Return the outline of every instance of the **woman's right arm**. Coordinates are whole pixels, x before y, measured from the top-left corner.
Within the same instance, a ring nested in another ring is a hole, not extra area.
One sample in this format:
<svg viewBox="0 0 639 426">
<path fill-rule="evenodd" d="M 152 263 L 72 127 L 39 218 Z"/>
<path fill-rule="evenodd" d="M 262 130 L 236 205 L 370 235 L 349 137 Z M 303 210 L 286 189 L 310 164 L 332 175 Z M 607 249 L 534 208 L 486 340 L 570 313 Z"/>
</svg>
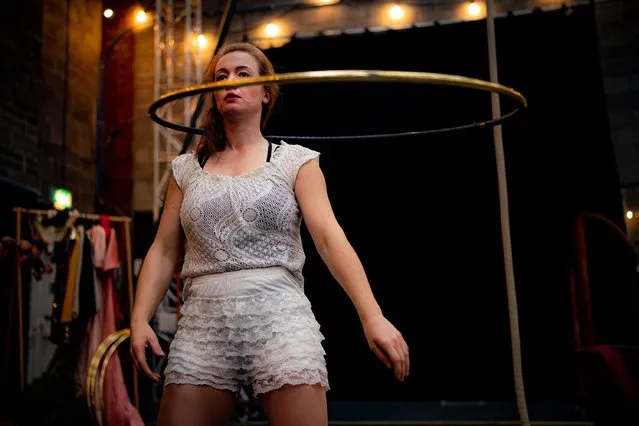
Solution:
<svg viewBox="0 0 639 426">
<path fill-rule="evenodd" d="M 146 361 L 145 349 L 150 346 L 155 354 L 159 356 L 163 353 L 156 336 L 149 323 L 156 309 L 167 291 L 176 266 L 177 259 L 182 247 L 182 231 L 179 214 L 182 201 L 182 193 L 173 176 L 170 181 L 166 196 L 162 215 L 156 236 L 144 260 L 138 280 L 134 306 L 131 321 L 131 352 L 137 368 L 155 380 L 159 380 L 159 376 L 151 371 Z"/>
</svg>

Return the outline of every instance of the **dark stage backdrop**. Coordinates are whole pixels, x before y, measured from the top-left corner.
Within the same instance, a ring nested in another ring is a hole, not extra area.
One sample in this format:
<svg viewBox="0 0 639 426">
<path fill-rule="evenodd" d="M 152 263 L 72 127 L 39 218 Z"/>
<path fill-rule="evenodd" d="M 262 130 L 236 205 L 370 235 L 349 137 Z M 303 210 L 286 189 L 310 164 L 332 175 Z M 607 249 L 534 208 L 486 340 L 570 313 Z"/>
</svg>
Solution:
<svg viewBox="0 0 639 426">
<path fill-rule="evenodd" d="M 411 377 L 401 386 L 368 349 L 353 306 L 320 260 L 305 229 L 304 236 L 307 250 L 306 289 L 325 336 L 332 399 L 413 400 L 450 399 L 502 399 L 514 396 L 492 130 L 483 130 L 416 138 L 343 142 L 304 141 L 299 143 L 322 152 L 321 161 L 335 213 L 364 264 L 374 291 L 387 317 L 403 332 L 411 348 Z M 504 127 L 514 251 L 524 349 L 524 367 L 528 396 L 536 399 L 573 396 L 572 359 L 573 350 L 568 287 L 568 262 L 572 221 L 583 210 L 599 212 L 621 224 L 621 204 L 603 96 L 593 10 L 587 5 L 568 12 L 556 11 L 496 20 L 500 82 L 522 91 L 530 102 L 529 110 Z M 491 116 L 489 95 L 459 89 L 401 85 L 322 84 L 284 87 L 282 101 L 266 133 L 290 135 L 332 135 L 416 130 L 462 124 Z M 441 72 L 489 80 L 485 21 L 404 30 L 293 41 L 284 47 L 266 51 L 280 72 L 332 69 L 375 69 Z M 502 101 L 504 110 L 513 104 Z"/>
</svg>

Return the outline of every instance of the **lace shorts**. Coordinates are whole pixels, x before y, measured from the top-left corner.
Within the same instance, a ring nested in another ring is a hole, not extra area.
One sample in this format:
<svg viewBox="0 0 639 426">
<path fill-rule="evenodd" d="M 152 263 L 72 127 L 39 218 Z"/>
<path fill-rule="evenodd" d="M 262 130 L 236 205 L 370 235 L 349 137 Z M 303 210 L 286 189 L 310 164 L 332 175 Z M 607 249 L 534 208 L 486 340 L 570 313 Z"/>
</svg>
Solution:
<svg viewBox="0 0 639 426">
<path fill-rule="evenodd" d="M 165 384 L 187 384 L 204 385 L 219 389 L 238 392 L 241 386 L 252 385 L 255 396 L 280 388 L 285 385 L 319 384 L 328 391 L 329 387 L 322 343 L 324 338 L 320 331 L 308 300 L 299 284 L 286 269 L 277 267 L 230 272 L 194 278 L 185 292 L 185 301 L 176 334 L 170 347 L 165 375 Z"/>
</svg>

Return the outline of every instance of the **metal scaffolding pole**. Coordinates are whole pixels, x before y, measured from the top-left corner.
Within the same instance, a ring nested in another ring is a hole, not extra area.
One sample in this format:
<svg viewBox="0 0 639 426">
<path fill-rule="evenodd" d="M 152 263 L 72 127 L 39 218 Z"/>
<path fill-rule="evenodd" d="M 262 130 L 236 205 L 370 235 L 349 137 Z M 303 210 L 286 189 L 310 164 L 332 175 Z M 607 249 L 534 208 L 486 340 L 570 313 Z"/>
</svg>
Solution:
<svg viewBox="0 0 639 426">
<path fill-rule="evenodd" d="M 185 20 L 184 49 L 184 82 L 191 82 L 192 60 L 192 45 L 198 40 L 194 38 L 192 26 L 192 13 L 191 0 L 185 0 L 186 12 Z M 184 118 L 184 124 L 188 126 L 190 115 L 190 109 L 191 97 L 186 97 L 184 100 L 184 108 L 183 112 Z"/>
<path fill-rule="evenodd" d="M 202 31 L 202 0 L 187 0 L 183 2 L 176 2 L 172 0 L 156 0 L 156 13 L 154 45 L 155 61 L 154 98 L 158 99 L 161 95 L 171 90 L 188 87 L 198 83 L 201 78 L 201 57 L 198 53 L 198 36 Z M 184 142 L 172 131 L 154 123 L 153 136 L 153 219 L 157 223 L 170 173 L 171 161 L 179 153 Z M 163 116 L 172 121 L 174 117 L 183 116 L 186 124 L 190 123 L 192 99 L 185 99 L 183 103 L 175 103 L 162 111 Z"/>
<path fill-rule="evenodd" d="M 204 32 L 203 28 L 202 17 L 202 0 L 196 0 L 196 8 L 201 12 L 196 15 L 196 22 L 195 31 L 198 38 Z M 196 72 L 195 79 L 199 85 L 202 83 L 202 65 L 204 58 L 201 57 L 201 47 L 198 43 L 198 57 L 196 61 L 196 66 L 195 68 Z M 185 121 L 185 124 L 188 125 L 189 121 Z"/>
<path fill-rule="evenodd" d="M 162 58 L 161 35 L 163 31 L 162 6 L 162 0 L 156 0 L 156 15 L 154 29 L 154 99 L 159 99 L 161 91 Z M 159 212 L 159 167 L 160 163 L 159 158 L 160 144 L 161 136 L 160 132 L 161 130 L 158 124 L 154 123 L 153 126 L 153 183 L 152 187 L 153 195 L 153 217 L 156 222 Z"/>
<path fill-rule="evenodd" d="M 166 12 L 167 16 L 167 22 L 174 23 L 166 28 L 166 41 L 164 46 L 166 53 L 165 57 L 166 75 L 166 91 L 170 91 L 175 88 L 174 77 L 175 47 L 175 36 L 174 25 L 175 19 L 174 0 L 168 0 L 168 7 Z M 165 137 L 165 151 L 166 153 L 170 152 L 171 146 L 169 139 Z M 173 109 L 169 108 L 166 112 L 167 119 L 173 121 Z M 170 168 L 170 163 L 166 162 L 161 170 L 166 174 L 166 169 Z M 162 186 L 158 189 L 161 190 Z"/>
</svg>

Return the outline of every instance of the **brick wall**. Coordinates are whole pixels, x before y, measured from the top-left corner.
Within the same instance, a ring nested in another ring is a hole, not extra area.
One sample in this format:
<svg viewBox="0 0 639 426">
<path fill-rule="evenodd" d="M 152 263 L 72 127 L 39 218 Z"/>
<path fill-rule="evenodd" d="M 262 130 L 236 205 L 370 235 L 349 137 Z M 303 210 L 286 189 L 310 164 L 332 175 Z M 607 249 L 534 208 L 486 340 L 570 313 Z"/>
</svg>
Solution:
<svg viewBox="0 0 639 426">
<path fill-rule="evenodd" d="M 6 19 L 0 27 L 0 89 L 0 158 L 0 176 L 38 188 L 42 177 L 38 170 L 38 105 L 40 86 L 42 42 L 41 38 L 42 18 L 41 0 L 25 0 L 15 4 L 11 19 Z"/>
<path fill-rule="evenodd" d="M 46 196 L 52 187 L 62 186 L 70 189 L 74 196 L 74 206 L 85 211 L 92 209 L 93 197 L 95 142 L 95 110 L 97 94 L 97 74 L 100 50 L 102 9 L 101 1 L 85 0 L 15 1 L 15 12 L 3 23 L 0 50 L 3 59 L 0 89 L 3 94 L 0 105 L 0 176 L 33 186 Z"/>
<path fill-rule="evenodd" d="M 618 168 L 618 172 L 626 209 L 633 212 L 633 218 L 627 218 L 626 225 L 639 257 L 639 3 L 635 0 L 617 0 L 612 2 L 601 3 L 596 6 L 596 17 L 599 35 L 600 55 L 608 113 Z"/>
</svg>

